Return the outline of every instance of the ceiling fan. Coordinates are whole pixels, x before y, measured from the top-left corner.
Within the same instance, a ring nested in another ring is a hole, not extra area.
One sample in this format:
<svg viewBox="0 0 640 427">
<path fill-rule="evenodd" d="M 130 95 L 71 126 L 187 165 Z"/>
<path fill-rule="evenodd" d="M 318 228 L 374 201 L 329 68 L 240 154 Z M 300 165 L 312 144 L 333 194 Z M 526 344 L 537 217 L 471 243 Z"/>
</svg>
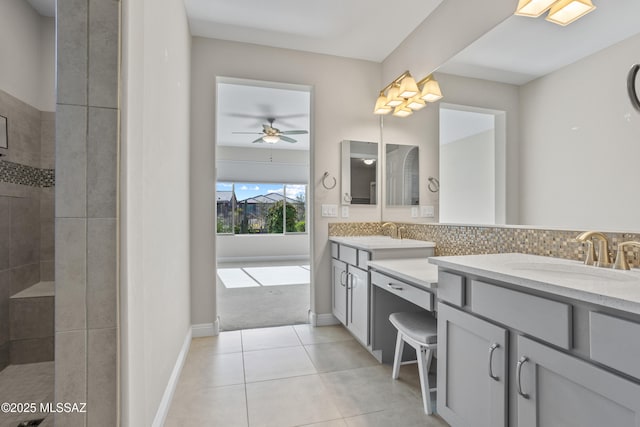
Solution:
<svg viewBox="0 0 640 427">
<path fill-rule="evenodd" d="M 273 144 L 278 142 L 281 140 L 291 143 L 296 143 L 296 140 L 285 135 L 309 134 L 307 130 L 294 130 L 282 131 L 272 126 L 276 118 L 267 118 L 268 124 L 262 124 L 263 128 L 262 132 L 231 132 L 234 134 L 247 134 L 262 135 L 251 143 L 260 143 L 264 142 Z"/>
</svg>

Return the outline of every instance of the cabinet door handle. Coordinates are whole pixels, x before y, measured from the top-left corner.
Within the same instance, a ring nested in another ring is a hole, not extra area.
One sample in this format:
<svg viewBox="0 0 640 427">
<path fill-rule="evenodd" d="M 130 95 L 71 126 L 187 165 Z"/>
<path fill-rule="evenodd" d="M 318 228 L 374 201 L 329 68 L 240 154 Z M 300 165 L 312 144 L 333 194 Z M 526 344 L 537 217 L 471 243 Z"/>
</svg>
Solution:
<svg viewBox="0 0 640 427">
<path fill-rule="evenodd" d="M 391 284 L 393 283 L 388 283 L 387 286 L 388 287 L 394 290 L 398 291 L 402 291 L 405 289 L 402 287 L 397 285 Z"/>
<path fill-rule="evenodd" d="M 492 380 L 499 381 L 499 377 L 493 374 L 492 367 L 492 363 L 493 355 L 495 350 L 501 346 L 497 343 L 493 343 L 489 348 L 488 366 L 488 370 L 489 376 Z"/>
<path fill-rule="evenodd" d="M 353 277 L 354 277 L 352 273 L 348 273 L 348 279 L 350 276 L 351 280 L 351 285 L 348 289 L 352 290 L 351 291 L 350 300 L 350 323 L 353 323 Z"/>
<path fill-rule="evenodd" d="M 526 399 L 529 399 L 529 395 L 525 393 L 522 391 L 521 376 L 522 367 L 529 359 L 525 356 L 523 356 L 518 360 L 517 365 L 517 390 L 519 395 Z"/>
<path fill-rule="evenodd" d="M 345 280 L 347 272 L 343 270 L 341 273 L 340 280 L 340 282 L 341 286 L 345 287 L 346 285 L 346 280 Z"/>
</svg>

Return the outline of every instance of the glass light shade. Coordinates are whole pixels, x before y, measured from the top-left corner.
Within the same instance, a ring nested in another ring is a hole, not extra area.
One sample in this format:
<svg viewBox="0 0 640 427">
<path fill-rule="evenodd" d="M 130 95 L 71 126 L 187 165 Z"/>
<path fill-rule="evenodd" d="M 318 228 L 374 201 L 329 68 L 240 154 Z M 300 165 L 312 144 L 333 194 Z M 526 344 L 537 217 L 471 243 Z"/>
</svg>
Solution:
<svg viewBox="0 0 640 427">
<path fill-rule="evenodd" d="M 386 106 L 391 107 L 396 107 L 403 103 L 404 101 L 403 99 L 398 96 L 399 92 L 399 87 L 397 86 L 393 86 L 388 90 L 387 95 L 387 101 Z"/>
<path fill-rule="evenodd" d="M 375 162 L 375 159 L 363 159 L 363 163 L 366 165 L 370 166 L 371 165 Z"/>
<path fill-rule="evenodd" d="M 424 85 L 421 93 L 420 98 L 428 102 L 435 102 L 439 100 L 443 97 L 438 83 L 435 79 L 431 79 L 426 81 Z"/>
<path fill-rule="evenodd" d="M 409 73 L 408 75 L 401 80 L 399 92 L 399 96 L 403 98 L 410 98 L 414 96 L 419 93 L 419 90 L 415 80 Z"/>
<path fill-rule="evenodd" d="M 409 108 L 405 106 L 401 105 L 396 107 L 393 113 L 394 116 L 399 117 L 406 117 L 414 113 L 413 112 L 410 108 Z"/>
<path fill-rule="evenodd" d="M 590 0 L 560 0 L 552 6 L 546 20 L 562 26 L 565 26 L 571 23 L 595 9 L 595 7 Z"/>
<path fill-rule="evenodd" d="M 538 17 L 548 10 L 557 0 L 520 0 L 516 10 L 515 15 L 533 17 Z"/>
<path fill-rule="evenodd" d="M 275 135 L 266 135 L 262 137 L 262 138 L 264 142 L 273 144 L 274 143 L 278 143 L 276 142 L 280 141 L 280 137 Z"/>
<path fill-rule="evenodd" d="M 378 98 L 375 105 L 374 110 L 374 114 L 382 115 L 383 114 L 387 114 L 391 112 L 393 108 L 386 105 L 387 101 L 387 98 L 383 95 L 385 94 L 381 94 Z"/>
<path fill-rule="evenodd" d="M 425 107 L 426 106 L 426 102 L 420 98 L 419 97 L 415 97 L 407 101 L 407 107 L 415 111 L 419 110 Z"/>
</svg>

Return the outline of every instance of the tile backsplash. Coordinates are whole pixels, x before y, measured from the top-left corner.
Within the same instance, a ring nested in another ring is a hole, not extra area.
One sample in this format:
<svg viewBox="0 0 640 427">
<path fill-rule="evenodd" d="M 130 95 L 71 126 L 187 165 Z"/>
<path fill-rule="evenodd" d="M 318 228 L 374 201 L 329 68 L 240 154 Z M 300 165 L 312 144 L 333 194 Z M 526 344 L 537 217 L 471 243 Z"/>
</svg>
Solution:
<svg viewBox="0 0 640 427">
<path fill-rule="evenodd" d="M 525 227 L 428 224 L 396 224 L 405 227 L 404 237 L 418 240 L 433 241 L 436 245 L 435 255 L 440 256 L 500 253 L 522 253 L 577 260 L 583 260 L 587 244 L 574 241 L 580 231 L 542 229 Z M 366 223 L 329 223 L 329 236 L 350 236 L 383 234 L 382 223 L 374 222 Z M 611 251 L 615 254 L 618 243 L 630 240 L 640 240 L 640 234 L 608 232 L 604 234 L 608 237 Z M 627 249 L 627 258 L 630 264 L 634 267 L 640 266 L 640 250 L 636 248 Z"/>
</svg>

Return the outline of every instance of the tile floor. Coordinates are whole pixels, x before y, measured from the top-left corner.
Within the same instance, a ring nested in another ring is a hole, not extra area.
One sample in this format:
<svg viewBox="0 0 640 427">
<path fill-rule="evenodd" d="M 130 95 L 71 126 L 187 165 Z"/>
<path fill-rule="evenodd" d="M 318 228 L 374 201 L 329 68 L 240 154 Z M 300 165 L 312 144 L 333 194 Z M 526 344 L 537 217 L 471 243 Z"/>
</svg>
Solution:
<svg viewBox="0 0 640 427">
<path fill-rule="evenodd" d="M 22 402 L 45 403 L 54 401 L 54 362 L 44 362 L 40 363 L 35 363 L 19 365 L 10 365 L 0 372 L 0 402 Z M 0 427 L 16 427 L 20 422 L 34 419 L 45 418 L 45 421 L 39 426 L 44 427 L 53 426 L 53 415 L 38 413 L 31 414 L 9 413 L 4 413 L 0 412 Z"/>
<path fill-rule="evenodd" d="M 423 413 L 416 365 L 406 365 L 402 367 L 399 380 L 391 380 L 391 366 L 379 364 L 341 325 L 315 328 L 308 325 L 295 325 L 269 328 L 223 332 L 217 337 L 197 338 L 193 340 L 174 397 L 166 422 L 164 427 L 209 426 L 273 426 L 277 427 L 298 426 L 337 427 L 353 426 L 406 427 L 412 426 L 445 427 L 446 423 L 436 416 L 428 416 Z"/>
</svg>

